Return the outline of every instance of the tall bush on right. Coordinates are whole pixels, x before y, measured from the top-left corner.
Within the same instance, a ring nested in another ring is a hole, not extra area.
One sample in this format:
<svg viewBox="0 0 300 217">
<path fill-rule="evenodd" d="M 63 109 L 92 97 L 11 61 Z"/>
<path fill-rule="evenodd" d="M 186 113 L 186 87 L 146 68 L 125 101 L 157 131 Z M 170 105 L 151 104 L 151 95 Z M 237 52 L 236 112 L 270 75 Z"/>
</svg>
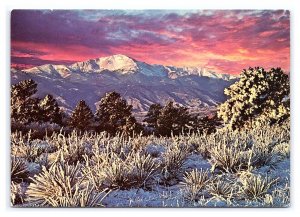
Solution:
<svg viewBox="0 0 300 217">
<path fill-rule="evenodd" d="M 229 98 L 224 103 L 219 106 L 218 115 L 223 121 L 225 125 L 232 129 L 240 128 L 246 126 L 252 126 L 253 123 L 266 122 L 271 124 L 281 122 L 290 116 L 290 110 L 289 106 L 290 102 L 290 89 L 289 76 L 283 72 L 281 68 L 273 68 L 269 71 L 265 71 L 264 68 L 256 67 L 243 71 L 239 80 L 223 91 Z"/>
</svg>

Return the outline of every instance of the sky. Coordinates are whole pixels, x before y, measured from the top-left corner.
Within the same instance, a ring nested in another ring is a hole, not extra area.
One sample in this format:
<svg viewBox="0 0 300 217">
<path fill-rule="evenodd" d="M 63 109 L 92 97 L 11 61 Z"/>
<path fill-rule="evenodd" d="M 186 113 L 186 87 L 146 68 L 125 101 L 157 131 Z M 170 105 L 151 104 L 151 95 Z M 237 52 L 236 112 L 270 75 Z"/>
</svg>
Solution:
<svg viewBox="0 0 300 217">
<path fill-rule="evenodd" d="M 290 16 L 288 11 L 279 10 L 146 10 L 37 10 L 13 10 L 11 14 L 11 66 L 16 68 L 23 69 L 46 64 L 69 64 L 80 61 L 118 54 L 122 54 L 147 63 L 181 67 L 182 66 L 204 67 L 210 70 L 221 73 L 239 74 L 242 70 L 251 67 L 260 66 L 265 68 L 280 67 L 288 73 L 290 69 Z"/>
</svg>

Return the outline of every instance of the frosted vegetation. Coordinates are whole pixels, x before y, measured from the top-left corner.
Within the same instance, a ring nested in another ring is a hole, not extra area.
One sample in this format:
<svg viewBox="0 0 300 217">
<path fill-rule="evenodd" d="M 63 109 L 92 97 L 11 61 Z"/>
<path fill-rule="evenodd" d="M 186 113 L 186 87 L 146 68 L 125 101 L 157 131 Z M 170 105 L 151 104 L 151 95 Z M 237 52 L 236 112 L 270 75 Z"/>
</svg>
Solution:
<svg viewBox="0 0 300 217">
<path fill-rule="evenodd" d="M 288 77 L 279 69 L 273 69 L 266 73 L 261 67 L 243 71 L 241 79 L 225 90 L 225 94 L 229 96 L 227 100 L 219 106 L 217 117 L 195 117 L 190 115 L 184 107 L 176 106 L 171 102 L 164 106 L 158 105 L 151 106 L 143 123 L 138 123 L 132 115 L 130 106 L 115 92 L 109 93 L 101 100 L 95 116 L 84 101 L 80 101 L 69 118 L 60 112 L 54 98 L 48 95 L 43 99 L 35 99 L 36 85 L 33 81 L 25 81 L 17 86 L 12 86 L 12 97 L 11 172 L 11 205 L 21 207 L 285 207 L 290 205 L 290 144 L 289 85 Z"/>
</svg>

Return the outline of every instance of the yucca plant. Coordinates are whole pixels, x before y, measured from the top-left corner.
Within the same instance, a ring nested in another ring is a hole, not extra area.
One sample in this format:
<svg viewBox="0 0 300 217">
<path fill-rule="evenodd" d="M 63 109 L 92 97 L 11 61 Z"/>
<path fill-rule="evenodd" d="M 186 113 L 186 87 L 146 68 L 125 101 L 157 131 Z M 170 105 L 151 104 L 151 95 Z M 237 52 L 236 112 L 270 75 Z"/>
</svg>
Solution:
<svg viewBox="0 0 300 217">
<path fill-rule="evenodd" d="M 11 206 L 13 206 L 18 204 L 22 204 L 24 201 L 25 196 L 21 184 L 18 184 L 12 181 L 11 184 L 11 193 L 10 191 Z"/>
<path fill-rule="evenodd" d="M 44 150 L 37 144 L 30 143 L 30 144 L 21 143 L 17 145 L 12 145 L 11 147 L 11 151 L 12 155 L 24 158 L 26 161 L 31 162 L 35 162 L 38 157 L 42 154 Z"/>
<path fill-rule="evenodd" d="M 161 165 L 162 174 L 163 180 L 166 184 L 167 183 L 171 180 L 178 177 L 178 176 L 181 172 L 181 170 L 184 165 L 185 161 L 189 154 L 188 146 L 184 146 L 174 145 L 168 148 L 164 154 L 163 152 L 163 159 Z"/>
<path fill-rule="evenodd" d="M 214 178 L 208 187 L 208 190 L 211 195 L 218 198 L 226 200 L 230 200 L 235 194 L 236 192 L 234 183 L 227 181 L 223 178 Z"/>
<path fill-rule="evenodd" d="M 134 187 L 138 188 L 142 187 L 146 187 L 149 182 L 153 179 L 157 171 L 158 167 L 157 163 L 154 162 L 153 158 L 149 155 L 144 155 L 137 153 L 132 153 L 131 156 L 126 159 L 126 161 L 129 165 L 130 174 L 130 178 Z"/>
<path fill-rule="evenodd" d="M 186 197 L 190 200 L 195 201 L 193 200 L 198 200 L 202 195 L 202 191 L 205 187 L 206 185 L 209 181 L 210 180 L 209 175 L 207 170 L 205 171 L 202 170 L 202 169 L 199 171 L 196 169 L 186 173 L 185 174 L 183 178 L 184 181 L 181 183 L 184 187 L 184 189 L 185 197 Z"/>
<path fill-rule="evenodd" d="M 105 166 L 105 161 L 104 163 L 105 158 L 102 157 L 104 156 L 97 154 L 96 154 L 91 158 L 90 158 L 87 156 L 85 156 L 85 165 L 82 169 L 83 176 L 84 176 L 87 181 L 91 183 L 96 190 L 98 192 L 104 191 L 102 190 L 105 189 L 104 182 L 104 176 L 103 169 Z"/>
<path fill-rule="evenodd" d="M 243 150 L 245 149 L 239 146 L 238 141 L 234 144 L 229 146 L 230 145 L 222 144 L 222 143 L 210 149 L 210 154 L 211 158 L 209 162 L 211 163 L 214 168 L 217 168 L 225 172 L 234 173 L 239 172 L 237 171 L 248 169 L 249 165 L 249 161 L 250 153 Z"/>
<path fill-rule="evenodd" d="M 109 191 L 105 192 L 105 190 L 99 193 L 94 190 L 95 189 L 88 184 L 86 184 L 88 185 L 81 189 L 77 184 L 75 188 L 68 192 L 67 196 L 57 197 L 59 198 L 54 199 L 50 198 L 49 200 L 49 204 L 54 207 L 99 207 L 103 206 L 101 203 L 106 196 L 111 192 Z"/>
<path fill-rule="evenodd" d="M 127 189 L 131 188 L 132 184 L 132 180 L 130 178 L 128 165 L 125 164 L 124 161 L 118 158 L 114 158 L 116 159 L 111 162 L 111 164 L 105 166 L 103 169 L 104 185 L 111 189 Z"/>
<path fill-rule="evenodd" d="M 26 192 L 28 202 L 44 206 L 61 207 L 76 207 L 80 206 L 84 207 L 88 207 L 101 205 L 101 200 L 106 196 L 103 190 L 101 194 L 95 192 L 93 187 L 90 186 L 90 184 L 84 184 L 81 175 L 81 168 L 78 162 L 75 166 L 69 165 L 66 163 L 57 162 L 52 165 L 48 171 L 44 166 L 41 173 L 32 178 L 32 182 L 29 186 Z"/>
<path fill-rule="evenodd" d="M 276 183 L 278 179 L 272 179 L 268 177 L 263 177 L 259 175 L 249 174 L 241 176 L 241 184 L 240 193 L 245 197 L 249 199 L 257 201 L 258 200 L 263 200 L 265 195 L 267 194 L 269 189 Z"/>
<path fill-rule="evenodd" d="M 11 157 L 11 181 L 12 181 L 16 183 L 20 183 L 28 179 L 28 176 L 29 174 L 27 166 L 25 160 L 24 160 L 20 158 L 15 157 Z"/>
<path fill-rule="evenodd" d="M 251 156 L 250 162 L 251 166 L 255 168 L 259 168 L 264 166 L 266 165 L 270 165 L 273 161 L 274 157 L 272 152 L 268 152 L 270 151 L 266 148 L 254 148 L 253 152 Z"/>
<path fill-rule="evenodd" d="M 135 188 L 146 187 L 151 180 L 154 176 L 156 172 L 158 167 L 153 160 L 150 155 L 142 155 L 138 153 L 133 152 L 124 160 L 117 156 L 116 154 L 112 153 L 106 156 L 106 160 L 104 162 L 102 171 L 101 176 L 103 177 L 103 181 L 104 185 L 106 185 L 111 189 L 126 189 Z"/>
<path fill-rule="evenodd" d="M 273 148 L 272 153 L 273 155 L 277 155 L 282 159 L 291 157 L 290 156 L 290 144 L 285 142 L 286 143 L 282 143 L 278 144 Z"/>
</svg>

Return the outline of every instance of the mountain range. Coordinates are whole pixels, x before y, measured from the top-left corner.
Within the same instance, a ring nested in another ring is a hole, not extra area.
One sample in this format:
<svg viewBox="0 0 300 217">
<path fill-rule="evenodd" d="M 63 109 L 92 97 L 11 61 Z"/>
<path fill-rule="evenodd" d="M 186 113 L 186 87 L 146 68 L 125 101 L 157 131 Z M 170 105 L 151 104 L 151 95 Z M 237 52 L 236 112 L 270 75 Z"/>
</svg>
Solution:
<svg viewBox="0 0 300 217">
<path fill-rule="evenodd" d="M 69 65 L 56 65 L 48 64 L 23 70 L 11 69 L 11 83 L 13 84 L 25 79 L 32 79 L 38 83 L 38 96 L 42 97 L 49 93 L 53 95 L 57 100 L 60 106 L 68 112 L 73 110 L 79 100 L 84 99 L 90 106 L 94 112 L 100 99 L 106 92 L 113 91 L 119 92 L 133 107 L 133 111 L 137 116 L 145 114 L 151 104 L 156 103 L 165 104 L 168 100 L 172 100 L 181 105 L 186 106 L 193 112 L 208 112 L 215 109 L 216 106 L 225 100 L 224 89 L 236 81 L 237 77 L 232 75 L 216 73 L 201 67 L 179 67 L 150 64 L 140 61 L 134 59 L 120 54 L 109 56 L 76 63 Z"/>
</svg>

